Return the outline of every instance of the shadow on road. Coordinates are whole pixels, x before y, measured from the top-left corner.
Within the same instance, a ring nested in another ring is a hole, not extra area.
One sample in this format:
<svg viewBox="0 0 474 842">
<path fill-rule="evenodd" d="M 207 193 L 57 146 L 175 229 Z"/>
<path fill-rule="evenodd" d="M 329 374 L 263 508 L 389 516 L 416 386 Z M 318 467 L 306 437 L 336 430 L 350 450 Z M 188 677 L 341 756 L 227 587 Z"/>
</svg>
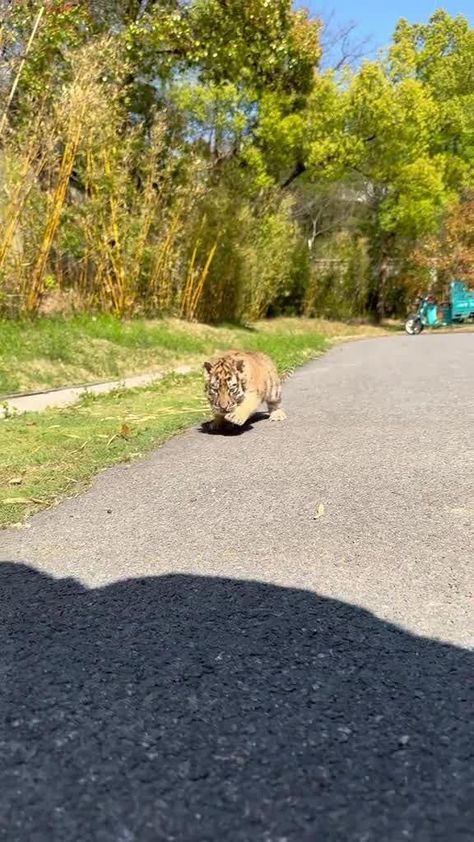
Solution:
<svg viewBox="0 0 474 842">
<path fill-rule="evenodd" d="M 454 647 L 416 637 L 382 621 L 362 609 L 306 592 L 257 583 L 180 575 L 131 580 L 91 591 L 72 580 L 54 580 L 24 565 L 0 564 L 1 684 L 6 723 L 0 727 L 0 837 L 11 842 L 75 842 L 238 841 L 301 842 L 416 840 L 472 840 L 473 817 L 472 716 L 473 655 Z"/>
</svg>

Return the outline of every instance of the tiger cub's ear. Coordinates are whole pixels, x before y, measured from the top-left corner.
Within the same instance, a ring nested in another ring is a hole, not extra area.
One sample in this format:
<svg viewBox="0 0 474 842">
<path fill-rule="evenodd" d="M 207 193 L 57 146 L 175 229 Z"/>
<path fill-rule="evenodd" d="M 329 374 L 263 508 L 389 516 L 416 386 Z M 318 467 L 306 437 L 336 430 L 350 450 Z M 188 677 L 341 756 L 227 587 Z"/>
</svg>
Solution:
<svg viewBox="0 0 474 842">
<path fill-rule="evenodd" d="M 208 361 L 204 362 L 203 367 L 204 375 L 206 380 L 209 380 L 211 371 L 212 371 L 212 363 Z"/>
<path fill-rule="evenodd" d="M 241 359 L 236 361 L 236 369 L 242 374 L 245 368 L 245 364 L 244 360 Z"/>
</svg>

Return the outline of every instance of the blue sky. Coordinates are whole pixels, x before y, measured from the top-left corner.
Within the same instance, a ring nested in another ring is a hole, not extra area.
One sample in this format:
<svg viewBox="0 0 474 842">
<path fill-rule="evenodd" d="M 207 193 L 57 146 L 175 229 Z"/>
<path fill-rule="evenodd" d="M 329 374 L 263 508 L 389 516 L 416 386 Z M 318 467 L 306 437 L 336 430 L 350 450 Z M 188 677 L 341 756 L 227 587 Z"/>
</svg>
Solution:
<svg viewBox="0 0 474 842">
<path fill-rule="evenodd" d="M 370 39 L 364 50 L 369 55 L 373 55 L 375 51 L 388 43 L 396 23 L 401 16 L 412 22 L 425 22 L 437 8 L 442 8 L 453 15 L 462 14 L 474 24 L 474 0 L 447 0 L 438 3 L 433 0 L 357 0 L 299 0 L 295 5 L 308 8 L 312 14 L 320 13 L 324 20 L 332 16 L 334 26 L 353 22 L 358 25 L 354 36 L 357 40 Z"/>
</svg>

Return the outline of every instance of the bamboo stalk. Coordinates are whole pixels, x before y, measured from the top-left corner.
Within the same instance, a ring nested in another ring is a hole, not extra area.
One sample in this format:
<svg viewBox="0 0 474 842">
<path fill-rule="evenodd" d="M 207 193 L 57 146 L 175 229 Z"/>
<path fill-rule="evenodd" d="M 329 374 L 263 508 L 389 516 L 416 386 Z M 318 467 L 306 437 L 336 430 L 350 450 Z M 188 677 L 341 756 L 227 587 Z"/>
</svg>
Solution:
<svg viewBox="0 0 474 842">
<path fill-rule="evenodd" d="M 152 139 L 153 147 L 151 152 L 148 157 L 147 176 L 142 196 L 139 233 L 137 240 L 133 263 L 132 284 L 135 288 L 139 278 L 146 246 L 150 233 L 155 212 L 159 202 L 159 196 L 154 186 L 155 169 L 159 158 L 159 152 L 161 148 L 159 144 L 159 130 L 156 123 L 152 133 Z"/>
<path fill-rule="evenodd" d="M 205 224 L 206 218 L 204 215 L 199 228 L 191 258 L 188 268 L 186 279 L 182 295 L 180 312 L 180 316 L 184 317 L 188 309 L 188 302 L 190 303 L 193 295 L 194 277 L 194 266 L 200 242 L 200 236 Z"/>
<path fill-rule="evenodd" d="M 116 197 L 112 191 L 109 200 L 111 230 L 114 243 L 113 247 L 107 246 L 108 256 L 114 272 L 115 282 L 108 275 L 109 283 L 115 287 L 114 292 L 114 308 L 117 315 L 122 316 L 125 311 L 127 303 L 126 296 L 126 286 L 127 288 L 126 276 L 121 247 L 121 236 L 118 221 L 118 206 Z M 111 172 L 110 160 L 104 151 L 104 167 L 106 175 L 110 177 Z"/>
<path fill-rule="evenodd" d="M 191 302 L 189 318 L 194 319 L 196 312 L 204 287 L 207 276 L 218 245 L 218 240 L 217 238 L 210 250 L 204 267 L 202 271 L 194 294 Z"/>
<path fill-rule="evenodd" d="M 194 265 L 199 244 L 199 239 L 197 239 L 193 250 L 188 270 L 182 300 L 180 314 L 182 318 L 187 313 L 188 301 L 192 294 Z"/>
<path fill-rule="evenodd" d="M 157 251 L 157 255 L 153 266 L 151 278 L 151 289 L 158 298 L 159 306 L 164 309 L 168 307 L 171 296 L 171 290 L 168 280 L 165 289 L 160 279 L 160 275 L 170 252 L 181 218 L 181 210 L 180 207 L 173 217 L 167 231 L 165 239 L 160 245 Z"/>
<path fill-rule="evenodd" d="M 18 226 L 19 221 L 27 199 L 35 183 L 35 179 L 39 174 L 44 164 L 44 159 L 33 173 L 29 170 L 35 156 L 28 156 L 20 177 L 20 182 L 15 191 L 11 202 L 6 212 L 8 221 L 3 231 L 3 235 L 0 245 L 0 271 L 2 270 L 11 245 L 14 239 Z"/>
<path fill-rule="evenodd" d="M 39 10 L 34 23 L 32 31 L 26 47 L 25 52 L 19 64 L 18 70 L 11 87 L 0 122 L 0 137 L 3 132 L 6 123 L 8 112 L 12 102 L 27 58 L 37 32 L 46 7 L 43 5 Z"/>
<path fill-rule="evenodd" d="M 26 299 L 26 311 L 31 314 L 37 310 L 43 290 L 44 282 L 44 274 L 56 231 L 59 225 L 70 179 L 80 141 L 82 129 L 82 119 L 84 115 L 82 109 L 76 123 L 75 129 L 66 143 L 62 158 L 57 182 L 52 201 L 52 210 L 48 217 L 38 257 L 32 273 L 32 281 Z"/>
</svg>

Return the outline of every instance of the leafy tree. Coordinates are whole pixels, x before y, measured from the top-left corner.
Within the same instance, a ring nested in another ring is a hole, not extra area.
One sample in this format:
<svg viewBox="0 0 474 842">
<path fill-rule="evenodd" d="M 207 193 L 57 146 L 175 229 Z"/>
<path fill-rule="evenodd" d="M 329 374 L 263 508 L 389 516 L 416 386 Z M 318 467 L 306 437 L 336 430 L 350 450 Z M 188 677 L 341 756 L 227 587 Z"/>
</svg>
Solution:
<svg viewBox="0 0 474 842">
<path fill-rule="evenodd" d="M 431 140 L 431 152 L 444 156 L 448 183 L 457 191 L 461 183 L 470 184 L 474 177 L 474 30 L 463 16 L 452 17 L 443 11 L 437 11 L 426 24 L 410 24 L 404 20 L 400 21 L 394 33 L 393 45 L 389 54 L 390 73 L 395 80 L 414 78 L 422 83 L 437 106 L 438 113 Z"/>
<path fill-rule="evenodd" d="M 413 255 L 415 265 L 436 274 L 442 281 L 454 277 L 459 277 L 472 284 L 474 280 L 474 198 L 466 197 L 461 201 L 451 206 L 445 216 L 441 230 L 438 236 L 432 236 L 419 243 Z"/>
<path fill-rule="evenodd" d="M 369 238 L 371 256 L 370 280 L 367 307 L 378 319 L 384 316 L 388 278 L 394 261 L 400 262 L 417 241 L 438 230 L 445 209 L 460 192 L 473 184 L 474 138 L 474 32 L 465 19 L 438 12 L 426 25 L 410 25 L 405 20 L 399 23 L 386 61 L 365 62 L 358 72 L 338 78 L 331 71 L 317 78 L 303 109 L 292 110 L 291 105 L 271 95 L 264 96 L 259 131 L 261 138 L 260 156 L 267 168 L 288 173 L 283 183 L 288 186 L 301 176 L 318 191 L 324 181 L 348 185 L 356 193 L 366 212 L 358 214 L 360 234 Z"/>
<path fill-rule="evenodd" d="M 362 232 L 368 235 L 371 246 L 371 278 L 368 309 L 379 318 L 384 315 L 386 290 L 391 261 L 401 258 L 421 238 L 437 230 L 444 209 L 458 193 L 472 183 L 474 124 L 474 74 L 468 70 L 474 66 L 473 35 L 466 21 L 438 13 L 424 26 L 411 26 L 402 21 L 397 28 L 394 45 L 387 62 L 366 63 L 344 85 L 337 88 L 330 77 L 315 86 L 314 101 L 324 93 L 324 108 L 313 110 L 313 124 L 309 133 L 304 167 L 311 177 L 341 179 L 344 171 L 358 176 L 360 192 L 364 195 L 367 214 L 362 220 Z M 318 120 L 318 111 L 324 114 Z"/>
</svg>

